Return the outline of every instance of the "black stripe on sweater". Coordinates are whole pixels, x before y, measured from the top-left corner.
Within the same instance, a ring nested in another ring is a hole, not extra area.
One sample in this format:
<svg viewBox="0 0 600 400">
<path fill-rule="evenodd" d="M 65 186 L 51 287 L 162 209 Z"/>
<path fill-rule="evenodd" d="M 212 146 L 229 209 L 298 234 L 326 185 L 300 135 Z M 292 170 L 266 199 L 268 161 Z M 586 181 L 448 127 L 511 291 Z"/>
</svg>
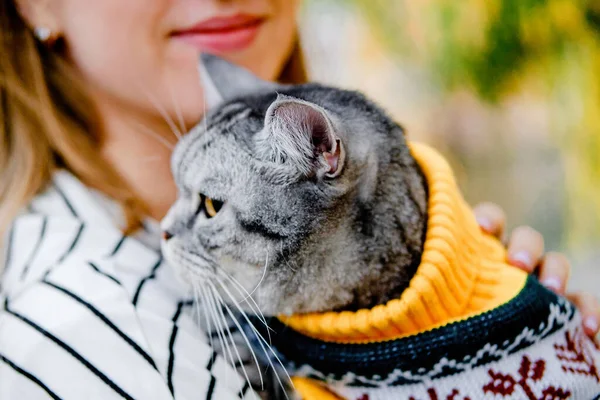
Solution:
<svg viewBox="0 0 600 400">
<path fill-rule="evenodd" d="M 114 257 L 120 249 L 124 242 L 126 238 L 126 236 L 122 236 L 109 256 L 112 257 Z"/>
<path fill-rule="evenodd" d="M 60 400 L 62 399 L 51 390 L 51 389 L 35 376 L 21 368 L 1 354 L 0 355 L 0 360 L 2 361 L 10 367 L 17 373 L 22 375 L 37 385 L 47 393 L 52 399 L 56 400 Z"/>
<path fill-rule="evenodd" d="M 174 354 L 174 346 L 178 331 L 177 322 L 181 314 L 182 309 L 184 305 L 184 302 L 179 302 L 177 306 L 177 310 L 172 319 L 173 324 L 173 328 L 171 334 L 169 342 L 169 355 L 167 371 L 167 381 L 169 389 L 172 395 L 174 395 L 174 388 L 172 380 L 173 375 L 175 355 Z"/>
<path fill-rule="evenodd" d="M 213 351 L 210 358 L 208 364 L 207 362 L 206 368 L 209 372 L 211 371 L 217 358 L 217 353 L 214 351 Z"/>
<path fill-rule="evenodd" d="M 136 306 L 138 302 L 141 291 L 146 282 L 155 278 L 156 277 L 156 273 L 159 267 L 161 266 L 162 262 L 162 257 L 160 257 L 154 266 L 153 266 L 149 275 L 142 279 L 137 288 L 132 301 L 133 305 Z"/>
<path fill-rule="evenodd" d="M 47 285 L 61 292 L 85 307 L 90 311 L 128 344 L 157 371 L 158 370 L 154 361 L 137 343 L 123 332 L 103 314 L 97 309 L 89 303 L 67 289 L 46 280 L 41 281 Z"/>
<path fill-rule="evenodd" d="M 62 256 L 58 259 L 57 263 L 62 263 L 72 252 L 75 248 L 80 239 L 82 233 L 84 229 L 84 224 L 80 224 L 80 226 L 70 246 L 69 247 Z"/>
<path fill-rule="evenodd" d="M 106 277 L 114 282 L 120 286 L 122 286 L 121 282 L 116 278 L 111 275 L 100 270 L 94 263 L 90 262 L 88 262 L 88 265 L 97 273 Z"/>
<path fill-rule="evenodd" d="M 172 378 L 173 378 L 174 362 L 174 346 L 176 338 L 178 331 L 178 326 L 174 325 L 170 338 L 169 343 L 169 356 L 167 372 L 167 379 L 168 387 L 172 395 L 174 395 L 174 388 Z"/>
<path fill-rule="evenodd" d="M 248 381 L 246 381 L 242 389 L 240 390 L 239 395 L 240 398 L 244 398 L 245 395 L 250 388 L 250 385 Z"/>
<path fill-rule="evenodd" d="M 208 389 L 206 398 L 207 400 L 211 400 L 213 394 L 216 381 L 215 382 L 215 378 L 211 373 L 211 378 Z"/>
<path fill-rule="evenodd" d="M 43 217 L 42 224 L 37 242 L 26 263 L 25 264 L 21 273 L 21 281 L 25 278 L 31 265 L 35 258 L 42 244 L 46 233 L 48 221 L 47 217 Z"/>
<path fill-rule="evenodd" d="M 5 304 L 4 308 L 7 313 L 15 317 L 41 334 L 60 347 L 77 360 L 107 385 L 123 398 L 129 400 L 136 400 L 128 394 L 111 380 L 108 376 L 105 375 L 95 367 L 87 360 L 72 348 L 43 328 L 23 315 L 9 309 L 7 300 Z"/>
<path fill-rule="evenodd" d="M 53 186 L 56 191 L 62 199 L 66 206 L 69 210 L 73 216 L 79 218 L 78 214 L 75 210 L 72 204 L 68 198 L 60 187 L 56 182 L 53 182 Z"/>
</svg>

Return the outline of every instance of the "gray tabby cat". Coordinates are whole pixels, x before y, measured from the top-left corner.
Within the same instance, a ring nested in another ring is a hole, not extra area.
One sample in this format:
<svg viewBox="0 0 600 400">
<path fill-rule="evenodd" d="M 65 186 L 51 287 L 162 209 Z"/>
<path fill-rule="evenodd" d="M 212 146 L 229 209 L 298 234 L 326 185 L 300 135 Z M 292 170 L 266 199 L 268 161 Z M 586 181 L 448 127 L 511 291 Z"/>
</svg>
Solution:
<svg viewBox="0 0 600 400">
<path fill-rule="evenodd" d="M 264 314 L 271 315 L 369 308 L 398 297 L 407 286 L 420 261 L 426 225 L 427 194 L 424 179 L 406 144 L 403 130 L 378 107 L 359 93 L 314 84 L 284 86 L 262 81 L 245 70 L 216 57 L 204 55 L 201 64 L 203 83 L 210 110 L 203 121 L 179 142 L 172 157 L 172 169 L 179 191 L 179 198 L 163 222 L 164 235 L 163 254 L 186 281 L 197 287 L 204 285 L 241 301 L 250 294 Z M 254 310 L 247 304 L 246 311 Z"/>
</svg>

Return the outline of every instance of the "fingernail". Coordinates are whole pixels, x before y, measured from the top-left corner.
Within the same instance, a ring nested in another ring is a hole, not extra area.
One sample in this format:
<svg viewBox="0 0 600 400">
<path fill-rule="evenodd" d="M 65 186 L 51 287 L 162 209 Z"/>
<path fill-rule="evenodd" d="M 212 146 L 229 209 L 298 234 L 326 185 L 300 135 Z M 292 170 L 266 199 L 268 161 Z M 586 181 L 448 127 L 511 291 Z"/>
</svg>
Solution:
<svg viewBox="0 0 600 400">
<path fill-rule="evenodd" d="M 546 278 L 541 282 L 544 286 L 553 291 L 558 292 L 562 290 L 563 285 L 561 280 L 557 277 L 552 276 Z"/>
<path fill-rule="evenodd" d="M 528 252 L 522 251 L 520 251 L 513 254 L 509 255 L 510 261 L 515 265 L 524 267 L 529 268 L 533 267 L 533 263 L 532 258 Z"/>
<path fill-rule="evenodd" d="M 586 319 L 585 317 L 583 324 L 586 329 L 593 333 L 594 333 L 598 332 L 599 328 L 599 324 L 596 318 L 594 317 L 587 317 Z"/>
<path fill-rule="evenodd" d="M 477 216 L 476 219 L 478 224 L 482 229 L 488 233 L 492 233 L 494 229 L 493 225 L 491 221 L 485 217 L 481 217 Z"/>
</svg>

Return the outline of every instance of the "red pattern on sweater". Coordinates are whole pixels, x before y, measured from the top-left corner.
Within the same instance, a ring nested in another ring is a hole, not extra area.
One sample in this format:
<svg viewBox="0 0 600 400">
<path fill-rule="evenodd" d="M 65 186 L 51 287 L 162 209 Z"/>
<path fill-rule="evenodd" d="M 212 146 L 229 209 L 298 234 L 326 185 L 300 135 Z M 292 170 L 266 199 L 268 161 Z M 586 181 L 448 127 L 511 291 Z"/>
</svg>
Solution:
<svg viewBox="0 0 600 400">
<path fill-rule="evenodd" d="M 565 400 L 571 397 L 571 392 L 551 385 L 546 387 L 542 391 L 541 396 L 536 395 L 531 383 L 541 381 L 544 375 L 546 362 L 541 359 L 532 362 L 526 354 L 522 358 L 517 378 L 510 374 L 505 374 L 496 372 L 491 369 L 488 372 L 492 380 L 487 384 L 483 388 L 484 393 L 490 393 L 504 397 L 513 395 L 517 387 L 521 388 L 529 400 Z"/>
<path fill-rule="evenodd" d="M 576 329 L 573 335 L 569 332 L 565 332 L 565 344 L 554 344 L 557 358 L 562 362 L 562 366 L 563 371 L 571 373 L 589 376 L 595 378 L 596 382 L 600 382 L 600 378 L 598 369 L 595 364 L 591 351 L 586 345 L 587 341 L 585 335 L 581 329 Z"/>
<path fill-rule="evenodd" d="M 457 389 L 453 389 L 451 393 L 445 397 L 445 400 L 472 400 L 468 397 L 458 397 L 456 396 L 460 396 L 460 391 Z M 428 392 L 429 399 L 427 400 L 442 400 L 440 399 L 444 398 L 439 396 L 437 390 L 433 388 L 429 388 L 427 392 Z M 411 396 L 408 400 L 417 400 L 416 398 Z"/>
</svg>

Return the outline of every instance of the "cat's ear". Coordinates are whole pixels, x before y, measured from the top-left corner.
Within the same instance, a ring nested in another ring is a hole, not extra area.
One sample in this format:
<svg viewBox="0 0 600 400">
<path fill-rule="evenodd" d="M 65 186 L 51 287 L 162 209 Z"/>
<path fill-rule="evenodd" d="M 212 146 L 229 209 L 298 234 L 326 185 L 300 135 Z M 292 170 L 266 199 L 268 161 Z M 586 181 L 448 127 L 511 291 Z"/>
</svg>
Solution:
<svg viewBox="0 0 600 400">
<path fill-rule="evenodd" d="M 239 97 L 258 92 L 268 91 L 270 90 L 274 91 L 279 87 L 276 83 L 263 80 L 244 68 L 229 62 L 217 56 L 206 53 L 200 55 L 199 67 L 201 83 L 203 87 L 207 108 L 211 109 L 219 105 L 223 102 Z"/>
<path fill-rule="evenodd" d="M 306 175 L 316 174 L 330 178 L 335 178 L 340 174 L 344 166 L 345 152 L 343 144 L 328 111 L 317 105 L 306 101 L 286 96 L 279 95 L 277 99 L 268 109 L 265 119 L 265 129 L 267 136 L 263 142 L 271 159 L 280 163 L 287 162 L 293 163 Z"/>
</svg>

